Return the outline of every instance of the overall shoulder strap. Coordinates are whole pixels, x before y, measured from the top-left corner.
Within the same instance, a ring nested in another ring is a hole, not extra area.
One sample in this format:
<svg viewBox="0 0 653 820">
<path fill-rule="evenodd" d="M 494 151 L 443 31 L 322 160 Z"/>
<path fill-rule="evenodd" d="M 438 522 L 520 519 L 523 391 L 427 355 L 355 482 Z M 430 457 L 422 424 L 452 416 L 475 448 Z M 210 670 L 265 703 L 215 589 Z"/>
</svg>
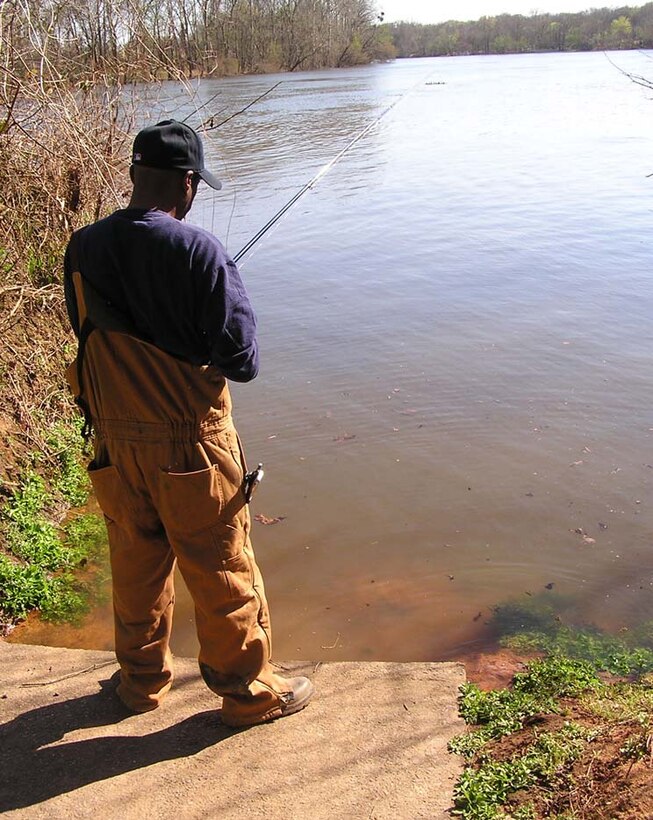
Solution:
<svg viewBox="0 0 653 820">
<path fill-rule="evenodd" d="M 85 441 L 89 441 L 92 431 L 92 420 L 90 408 L 83 396 L 83 367 L 84 355 L 87 341 L 95 326 L 91 321 L 88 315 L 84 293 L 83 279 L 80 270 L 77 245 L 77 234 L 72 235 L 69 245 L 69 255 L 72 271 L 72 279 L 77 307 L 79 328 L 78 349 L 76 360 L 77 381 L 79 393 L 75 397 L 75 402 L 84 415 L 84 424 L 82 430 L 82 435 Z"/>
<path fill-rule="evenodd" d="M 82 278 L 80 270 L 77 242 L 77 234 L 73 233 L 69 243 L 68 251 L 71 269 L 71 277 L 75 294 L 78 316 L 78 322 L 80 330 L 87 316 L 87 310 L 84 296 Z"/>
</svg>

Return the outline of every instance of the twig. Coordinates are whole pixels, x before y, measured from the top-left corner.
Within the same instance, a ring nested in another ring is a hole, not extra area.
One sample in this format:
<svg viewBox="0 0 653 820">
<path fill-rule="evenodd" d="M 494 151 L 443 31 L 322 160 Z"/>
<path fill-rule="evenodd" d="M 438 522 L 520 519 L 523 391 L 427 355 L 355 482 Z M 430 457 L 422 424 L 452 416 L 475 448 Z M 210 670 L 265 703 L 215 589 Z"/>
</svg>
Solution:
<svg viewBox="0 0 653 820">
<path fill-rule="evenodd" d="M 645 77 L 625 71 L 610 58 L 606 52 L 603 52 L 607 60 L 621 73 L 634 83 L 642 86 L 650 90 L 653 90 L 653 82 Z"/>
<path fill-rule="evenodd" d="M 77 672 L 70 673 L 61 677 L 48 681 L 31 683 L 31 682 L 19 684 L 22 687 L 32 687 L 45 686 L 57 683 L 107 666 L 117 664 L 117 660 L 108 661 L 90 666 Z"/>
<path fill-rule="evenodd" d="M 325 646 L 321 646 L 321 648 L 326 650 L 329 649 L 335 649 L 337 646 L 341 637 L 339 632 L 338 631 L 337 636 L 335 642 L 331 645 Z"/>
<path fill-rule="evenodd" d="M 2 321 L 8 321 L 13 318 L 13 317 L 17 312 L 21 306 L 24 298 L 24 290 L 25 289 L 21 288 L 19 294 L 18 300 L 17 301 L 9 313 L 7 318 Z"/>
</svg>

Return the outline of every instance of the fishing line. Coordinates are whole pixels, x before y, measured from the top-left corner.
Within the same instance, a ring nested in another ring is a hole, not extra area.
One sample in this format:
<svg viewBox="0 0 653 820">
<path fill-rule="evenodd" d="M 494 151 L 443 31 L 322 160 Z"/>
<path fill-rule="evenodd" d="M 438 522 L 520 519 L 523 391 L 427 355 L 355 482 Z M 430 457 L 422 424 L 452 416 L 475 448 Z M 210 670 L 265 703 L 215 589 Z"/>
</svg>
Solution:
<svg viewBox="0 0 653 820">
<path fill-rule="evenodd" d="M 184 123 L 192 116 L 195 114 L 199 116 L 200 108 L 207 108 L 210 103 L 217 97 L 222 93 L 222 89 L 221 89 L 213 95 L 209 100 L 197 107 L 195 111 L 188 114 L 181 122 Z M 192 101 L 192 96 L 189 91 L 189 96 L 191 96 Z"/>
<path fill-rule="evenodd" d="M 236 263 L 246 255 L 253 247 L 305 193 L 316 185 L 347 152 L 351 149 L 400 102 L 418 86 L 425 81 L 421 79 L 408 89 L 376 118 L 366 126 L 332 159 L 320 169 L 318 173 L 297 192 L 293 196 L 246 244 L 233 258 Z"/>
<path fill-rule="evenodd" d="M 249 103 L 239 110 L 235 112 L 216 124 L 214 124 L 214 120 L 225 108 L 220 109 L 202 122 L 198 129 L 205 134 L 209 131 L 215 130 L 246 111 L 258 102 L 267 96 L 286 80 L 281 80 L 249 102 Z M 194 114 L 199 117 L 200 109 L 206 110 L 211 102 L 222 93 L 222 88 L 200 106 L 195 106 L 195 111 L 188 114 L 182 121 L 184 123 Z M 233 199 L 225 237 L 225 244 L 228 244 L 229 235 L 236 206 L 237 194 L 235 184 L 233 187 Z M 211 233 L 215 233 L 214 229 L 215 221 L 216 199 L 213 194 L 211 212 Z M 227 171 L 226 175 L 233 184 L 233 181 Z M 188 93 L 192 101 L 192 94 Z"/>
<path fill-rule="evenodd" d="M 232 205 L 226 231 L 225 240 L 224 245 L 228 247 L 230 231 L 235 211 L 236 206 L 237 192 L 234 185 Z"/>
</svg>

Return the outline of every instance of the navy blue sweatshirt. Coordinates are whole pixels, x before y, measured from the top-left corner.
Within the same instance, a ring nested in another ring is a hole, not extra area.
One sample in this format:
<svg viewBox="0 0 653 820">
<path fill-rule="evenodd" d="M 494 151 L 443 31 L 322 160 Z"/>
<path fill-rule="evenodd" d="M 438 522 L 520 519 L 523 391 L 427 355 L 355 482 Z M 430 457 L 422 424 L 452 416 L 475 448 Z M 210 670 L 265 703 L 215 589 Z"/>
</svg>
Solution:
<svg viewBox="0 0 653 820">
<path fill-rule="evenodd" d="M 82 275 L 110 304 L 127 318 L 138 336 L 167 352 L 196 364 L 213 364 L 229 379 L 246 383 L 258 374 L 258 351 L 256 337 L 256 318 L 236 266 L 218 240 L 207 231 L 180 221 L 160 211 L 129 208 L 116 211 L 108 217 L 78 231 L 76 237 L 79 268 Z M 79 335 L 79 322 L 73 286 L 70 253 L 67 249 L 64 266 L 64 282 L 67 310 L 74 332 Z"/>
</svg>

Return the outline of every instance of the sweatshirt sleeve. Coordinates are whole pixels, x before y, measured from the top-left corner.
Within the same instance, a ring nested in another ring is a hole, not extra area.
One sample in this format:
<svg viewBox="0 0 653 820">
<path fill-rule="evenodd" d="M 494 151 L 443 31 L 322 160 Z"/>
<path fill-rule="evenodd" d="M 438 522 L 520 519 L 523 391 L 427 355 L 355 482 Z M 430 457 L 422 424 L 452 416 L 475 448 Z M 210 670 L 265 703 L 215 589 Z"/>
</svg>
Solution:
<svg viewBox="0 0 653 820">
<path fill-rule="evenodd" d="M 259 366 L 256 317 L 236 265 L 216 241 L 217 247 L 211 248 L 209 263 L 205 268 L 203 293 L 201 297 L 200 324 L 208 342 L 211 364 L 219 368 L 226 378 L 239 382 L 248 382 L 257 377 Z"/>
</svg>

